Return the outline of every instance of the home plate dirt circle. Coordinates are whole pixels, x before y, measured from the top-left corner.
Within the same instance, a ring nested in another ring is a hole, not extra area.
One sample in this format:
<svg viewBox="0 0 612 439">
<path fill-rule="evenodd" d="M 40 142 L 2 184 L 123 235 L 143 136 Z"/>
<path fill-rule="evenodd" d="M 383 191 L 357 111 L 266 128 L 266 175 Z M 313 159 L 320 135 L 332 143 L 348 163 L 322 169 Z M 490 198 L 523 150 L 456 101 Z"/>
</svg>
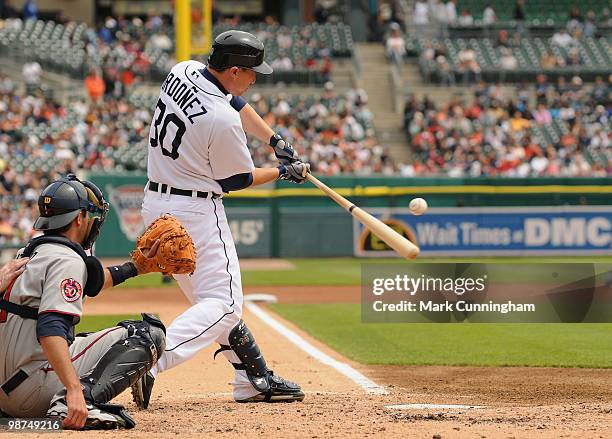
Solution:
<svg viewBox="0 0 612 439">
<path fill-rule="evenodd" d="M 484 406 L 478 406 L 455 404 L 420 404 L 408 404 L 388 405 L 384 407 L 389 409 L 406 410 L 418 410 L 437 409 L 452 410 L 475 409 L 481 409 L 486 407 Z"/>
<path fill-rule="evenodd" d="M 453 438 L 507 438 L 612 437 L 612 369 L 584 369 L 366 365 L 358 364 L 340 355 L 262 305 L 258 304 L 266 313 L 333 360 L 346 364 L 386 390 L 389 394 L 369 394 L 353 381 L 296 346 L 247 309 L 244 317 L 259 343 L 270 368 L 282 376 L 300 383 L 306 394 L 304 402 L 287 404 L 236 404 L 231 397 L 232 367 L 223 359 L 212 360 L 216 345 L 203 351 L 193 359 L 158 376 L 148 411 L 138 411 L 127 391 L 115 400 L 125 405 L 137 423 L 134 430 L 115 432 L 74 432 L 80 438 L 147 438 L 258 437 L 265 438 L 384 437 Z M 111 289 L 85 302 L 85 314 L 104 314 L 156 312 L 167 325 L 190 305 L 177 287 L 143 289 Z M 279 303 L 326 303 L 359 301 L 359 287 L 268 287 L 244 289 L 246 293 L 255 292 L 275 295 Z M 406 404 L 423 408 L 400 409 L 387 407 Z M 475 407 L 447 409 L 439 405 L 453 405 Z"/>
</svg>

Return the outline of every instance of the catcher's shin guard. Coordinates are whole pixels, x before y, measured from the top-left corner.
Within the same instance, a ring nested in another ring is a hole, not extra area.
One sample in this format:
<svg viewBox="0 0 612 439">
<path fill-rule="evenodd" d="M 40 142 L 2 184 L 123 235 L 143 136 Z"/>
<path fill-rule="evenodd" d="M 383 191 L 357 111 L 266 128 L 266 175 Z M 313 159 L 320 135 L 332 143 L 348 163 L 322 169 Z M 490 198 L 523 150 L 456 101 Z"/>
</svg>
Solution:
<svg viewBox="0 0 612 439">
<path fill-rule="evenodd" d="M 143 320 L 131 320 L 121 321 L 116 325 L 125 327 L 128 331 L 127 337 L 119 341 L 106 352 L 91 372 L 81 378 L 85 391 L 86 398 L 96 405 L 106 403 L 132 385 L 152 367 L 157 362 L 158 356 L 165 350 L 165 328 L 162 322 L 155 316 L 143 313 Z"/>
<path fill-rule="evenodd" d="M 221 347 L 215 354 L 227 350 L 232 350 L 242 362 L 238 364 L 232 363 L 235 369 L 245 371 L 250 382 L 256 390 L 261 393 L 253 397 L 237 402 L 255 402 L 300 401 L 305 397 L 299 385 L 275 375 L 273 371 L 268 369 L 264 358 L 252 334 L 242 319 L 229 333 L 229 346 L 221 345 Z"/>
</svg>

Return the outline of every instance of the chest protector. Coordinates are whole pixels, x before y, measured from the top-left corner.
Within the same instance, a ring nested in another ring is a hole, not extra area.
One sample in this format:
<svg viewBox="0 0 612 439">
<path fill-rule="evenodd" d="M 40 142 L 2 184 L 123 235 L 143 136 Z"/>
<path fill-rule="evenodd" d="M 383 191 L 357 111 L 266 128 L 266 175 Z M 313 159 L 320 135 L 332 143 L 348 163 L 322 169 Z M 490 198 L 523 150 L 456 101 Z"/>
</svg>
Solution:
<svg viewBox="0 0 612 439">
<path fill-rule="evenodd" d="M 50 243 L 63 245 L 71 249 L 79 255 L 83 260 L 86 266 L 88 278 L 84 290 L 84 295 L 91 297 L 96 297 L 102 288 L 104 283 L 104 269 L 100 261 L 97 257 L 87 255 L 81 246 L 62 236 L 54 236 L 44 235 L 39 237 L 32 239 L 25 248 L 20 257 L 31 257 L 35 250 L 40 245 Z"/>
</svg>

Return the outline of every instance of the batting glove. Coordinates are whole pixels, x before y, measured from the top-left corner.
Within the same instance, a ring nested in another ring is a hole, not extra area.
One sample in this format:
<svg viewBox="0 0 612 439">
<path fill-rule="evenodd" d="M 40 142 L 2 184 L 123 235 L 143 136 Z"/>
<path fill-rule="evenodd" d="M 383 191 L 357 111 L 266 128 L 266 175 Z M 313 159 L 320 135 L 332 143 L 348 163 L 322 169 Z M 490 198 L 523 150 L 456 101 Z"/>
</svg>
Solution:
<svg viewBox="0 0 612 439">
<path fill-rule="evenodd" d="M 279 171 L 279 179 L 287 180 L 298 184 L 302 184 L 306 181 L 306 177 L 310 170 L 310 164 L 306 163 L 302 163 L 301 161 L 297 161 L 289 164 L 282 164 L 278 167 Z"/>
<path fill-rule="evenodd" d="M 297 162 L 299 158 L 292 145 L 278 134 L 274 134 L 270 139 L 270 144 L 274 149 L 275 156 L 276 156 L 280 163 L 285 165 Z"/>
</svg>

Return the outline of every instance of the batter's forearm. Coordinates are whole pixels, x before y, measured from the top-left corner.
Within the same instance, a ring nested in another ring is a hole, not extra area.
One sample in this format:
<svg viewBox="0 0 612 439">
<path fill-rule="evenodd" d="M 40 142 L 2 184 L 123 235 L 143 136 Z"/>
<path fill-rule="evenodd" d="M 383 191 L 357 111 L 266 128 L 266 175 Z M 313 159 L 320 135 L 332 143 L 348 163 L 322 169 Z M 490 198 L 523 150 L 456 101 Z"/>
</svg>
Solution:
<svg viewBox="0 0 612 439">
<path fill-rule="evenodd" d="M 274 131 L 269 126 L 248 103 L 239 112 L 243 129 L 248 134 L 255 137 L 266 145 L 270 143 L 270 138 L 274 135 Z"/>
<path fill-rule="evenodd" d="M 278 179 L 280 174 L 279 168 L 255 168 L 252 173 L 253 177 L 253 181 L 251 187 L 263 184 L 274 181 Z"/>
<path fill-rule="evenodd" d="M 72 364 L 67 342 L 63 337 L 57 336 L 47 336 L 45 337 L 40 337 L 39 341 L 45 355 L 54 371 L 67 390 L 72 390 L 81 389 L 80 380 Z"/>
</svg>

